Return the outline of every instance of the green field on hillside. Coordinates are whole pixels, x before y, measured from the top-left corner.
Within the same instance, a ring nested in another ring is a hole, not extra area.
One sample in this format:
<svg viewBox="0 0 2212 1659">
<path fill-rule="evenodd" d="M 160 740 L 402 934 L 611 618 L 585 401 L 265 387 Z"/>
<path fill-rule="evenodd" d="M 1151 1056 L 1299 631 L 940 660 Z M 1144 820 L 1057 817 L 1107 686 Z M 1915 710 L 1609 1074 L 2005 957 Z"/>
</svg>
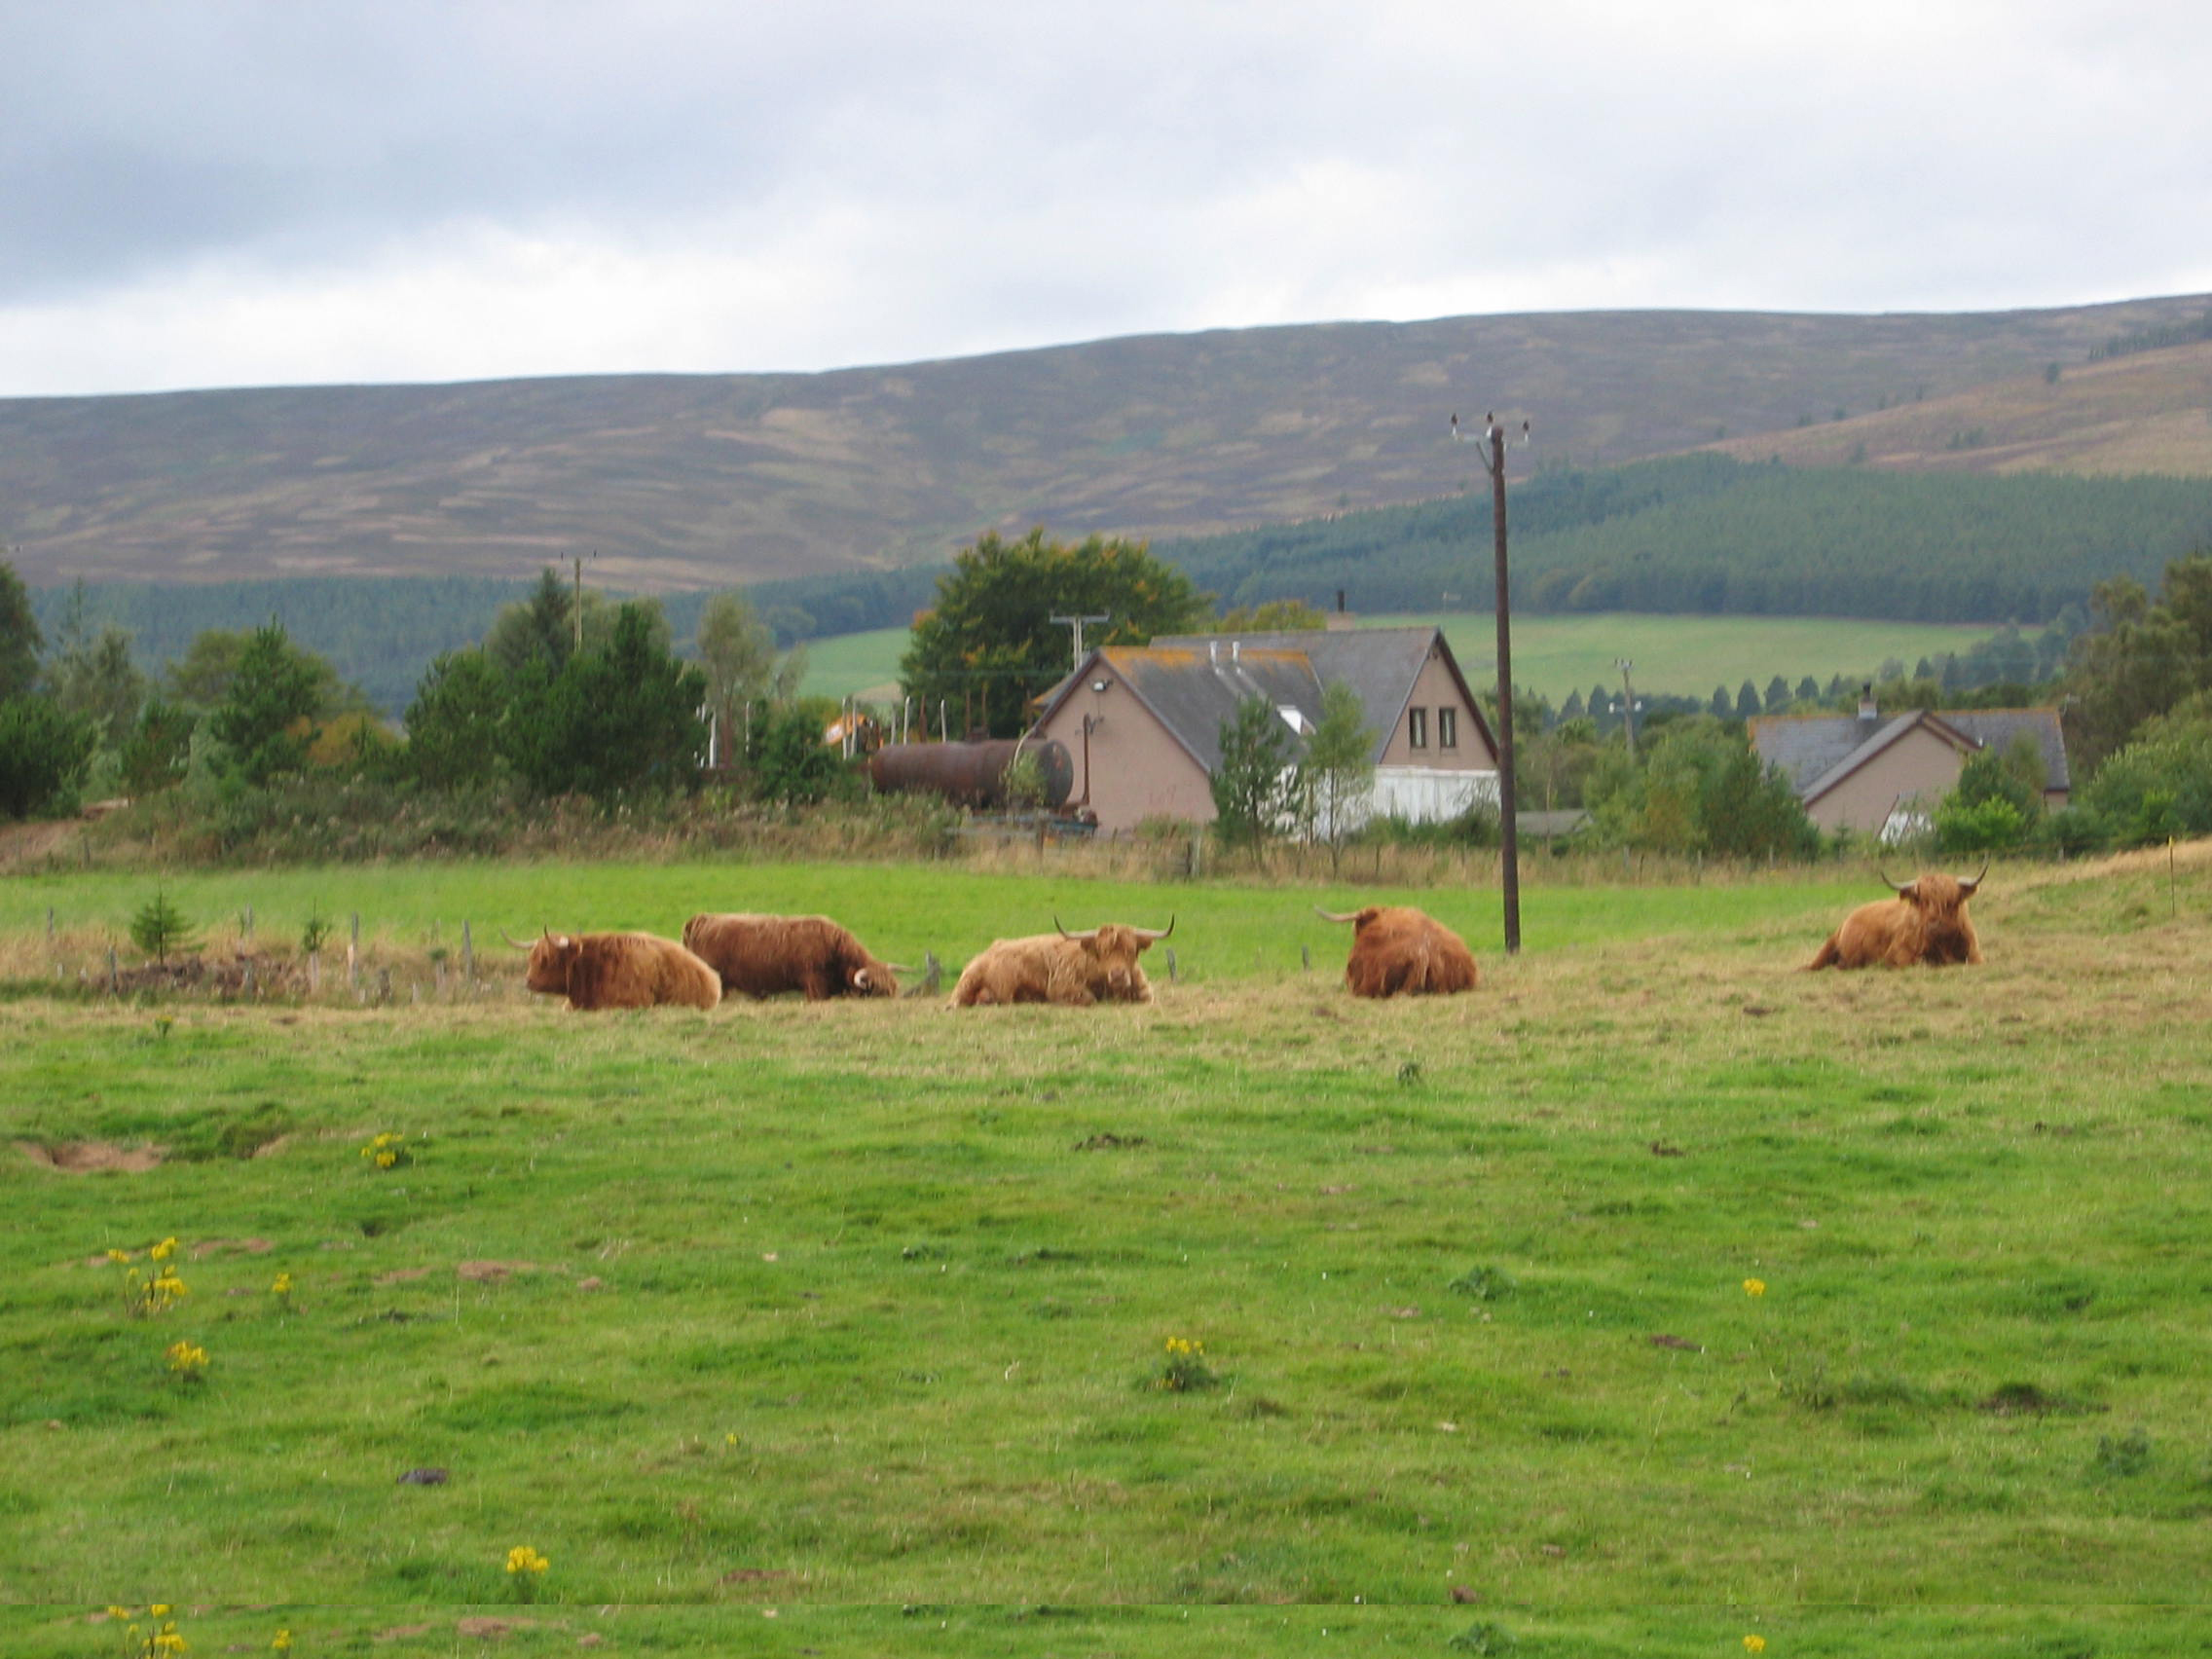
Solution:
<svg viewBox="0 0 2212 1659">
<path fill-rule="evenodd" d="M 1309 910 L 1368 897 L 1348 887 L 1164 886 L 931 867 L 502 865 L 174 874 L 165 892 L 229 954 L 249 902 L 259 946 L 285 955 L 307 915 L 363 916 L 366 1003 L 331 968 L 320 1000 L 111 999 L 80 988 L 156 878 L 112 872 L 14 879 L 0 894 L 0 1650 L 19 1659 L 137 1652 L 106 1607 L 166 1604 L 192 1650 L 394 1656 L 466 1651 L 991 1655 L 1312 1652 L 1353 1641 L 1429 1653 L 1771 1655 L 2143 1656 L 2203 1651 L 2212 1465 L 2203 1253 L 2211 1069 L 2212 858 L 2194 848 L 2085 871 L 1999 868 L 1976 900 L 1986 969 L 1838 976 L 1792 972 L 1870 881 L 1845 875 L 1659 889 L 1530 887 L 1524 957 L 1499 960 L 1494 892 L 1413 893 L 1475 942 L 1486 983 L 1461 999 L 1361 1004 L 1340 982 L 1345 935 Z M 940 998 L 580 1016 L 522 993 L 495 924 L 674 927 L 698 905 L 835 911 L 889 955 L 959 957 L 992 935 L 1103 919 L 1176 920 L 1177 977 L 1154 950 L 1157 1008 L 945 1010 Z M 145 1311 L 152 1248 L 170 1238 L 186 1295 Z M 455 945 L 467 918 L 489 981 L 464 994 Z"/>
<path fill-rule="evenodd" d="M 1886 658 L 1895 657 L 1909 670 L 1920 657 L 1965 651 L 1990 632 L 1979 626 L 1798 617 L 1606 614 L 1516 616 L 1513 645 L 1516 682 L 1559 702 L 1601 682 L 1618 690 L 1617 658 L 1633 660 L 1635 683 L 1641 691 L 1708 697 L 1718 683 L 1734 692 L 1747 678 L 1761 690 L 1779 673 L 1793 685 L 1808 674 L 1825 685 L 1831 677 L 1872 674 Z M 803 688 L 808 694 L 894 697 L 899 661 L 911 636 L 900 627 L 810 642 Z M 1494 619 L 1487 611 L 1421 615 L 1380 615 L 1361 619 L 1366 626 L 1441 623 L 1470 682 L 1494 679 Z"/>
</svg>

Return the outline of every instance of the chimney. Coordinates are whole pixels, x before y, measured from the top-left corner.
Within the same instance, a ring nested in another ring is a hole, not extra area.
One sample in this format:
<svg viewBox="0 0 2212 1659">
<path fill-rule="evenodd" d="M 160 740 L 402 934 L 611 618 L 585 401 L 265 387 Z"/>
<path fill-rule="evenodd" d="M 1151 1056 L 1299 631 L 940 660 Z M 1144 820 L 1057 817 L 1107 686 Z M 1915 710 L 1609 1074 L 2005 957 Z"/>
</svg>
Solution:
<svg viewBox="0 0 2212 1659">
<path fill-rule="evenodd" d="M 1879 712 L 1871 682 L 1862 685 L 1858 718 L 1863 735 L 1879 722 Z"/>
<path fill-rule="evenodd" d="M 1346 608 L 1346 590 L 1340 589 L 1336 591 L 1336 608 L 1324 616 L 1324 631 L 1339 631 L 1352 628 L 1355 620 Z"/>
</svg>

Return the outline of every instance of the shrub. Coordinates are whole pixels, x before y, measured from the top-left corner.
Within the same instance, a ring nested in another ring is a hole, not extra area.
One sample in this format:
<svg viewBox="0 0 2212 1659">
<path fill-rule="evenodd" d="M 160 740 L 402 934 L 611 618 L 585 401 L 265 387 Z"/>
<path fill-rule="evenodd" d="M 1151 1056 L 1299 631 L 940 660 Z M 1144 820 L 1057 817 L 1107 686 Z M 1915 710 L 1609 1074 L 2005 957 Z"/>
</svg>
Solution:
<svg viewBox="0 0 2212 1659">
<path fill-rule="evenodd" d="M 2134 738 L 2106 761 L 2083 793 L 2083 804 L 2108 825 L 2116 841 L 2130 845 L 2151 844 L 2174 836 L 2212 832 L 2212 693 L 2198 693 L 2166 714 L 2146 721 Z"/>
<path fill-rule="evenodd" d="M 1956 791 L 1937 804 L 1934 816 L 1937 852 L 1944 854 L 2002 852 L 2018 847 L 2026 837 L 2030 823 L 2013 801 L 1993 794 L 1978 801 L 1964 800 Z"/>
</svg>

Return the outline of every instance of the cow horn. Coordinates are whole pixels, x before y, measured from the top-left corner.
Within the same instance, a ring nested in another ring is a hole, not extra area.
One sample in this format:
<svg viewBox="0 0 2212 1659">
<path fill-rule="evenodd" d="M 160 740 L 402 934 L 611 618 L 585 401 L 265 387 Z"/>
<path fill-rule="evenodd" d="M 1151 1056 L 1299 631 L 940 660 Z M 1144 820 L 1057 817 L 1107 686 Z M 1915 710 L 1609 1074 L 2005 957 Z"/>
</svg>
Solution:
<svg viewBox="0 0 2212 1659">
<path fill-rule="evenodd" d="M 1141 938 L 1155 941 L 1163 940 L 1171 934 L 1175 923 L 1175 918 L 1172 914 L 1167 928 L 1161 930 L 1152 930 L 1132 927 L 1131 931 Z"/>
<path fill-rule="evenodd" d="M 882 965 L 887 971 L 896 974 L 909 974 L 919 971 L 910 966 L 887 962 Z"/>
<path fill-rule="evenodd" d="M 1972 897 L 1988 871 L 1989 862 L 1985 859 L 1984 865 L 1976 875 L 1971 879 L 1960 879 L 1958 883 L 1962 896 Z"/>
<path fill-rule="evenodd" d="M 1053 919 L 1055 928 L 1062 938 L 1074 941 L 1082 941 L 1095 940 L 1097 932 L 1096 928 L 1083 933 L 1071 933 L 1060 924 L 1055 914 Z"/>
<path fill-rule="evenodd" d="M 1886 884 L 1891 886 L 1896 892 L 1901 896 L 1911 892 L 1917 883 L 1899 884 L 1887 876 L 1886 871 L 1877 866 L 1878 872 Z"/>
<path fill-rule="evenodd" d="M 1357 912 L 1344 913 L 1331 912 L 1314 905 L 1315 913 L 1323 919 L 1336 923 L 1351 923 L 1357 921 Z"/>
<path fill-rule="evenodd" d="M 515 940 L 503 928 L 499 930 L 502 938 L 513 948 L 526 951 L 531 949 L 532 945 L 523 941 Z"/>
</svg>

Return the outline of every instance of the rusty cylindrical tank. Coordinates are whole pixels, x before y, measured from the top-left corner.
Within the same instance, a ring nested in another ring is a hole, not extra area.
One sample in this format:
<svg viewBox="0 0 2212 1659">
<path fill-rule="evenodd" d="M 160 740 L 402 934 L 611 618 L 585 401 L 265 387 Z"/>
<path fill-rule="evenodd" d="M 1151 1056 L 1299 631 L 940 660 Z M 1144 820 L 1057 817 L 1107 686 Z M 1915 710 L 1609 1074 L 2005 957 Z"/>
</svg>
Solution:
<svg viewBox="0 0 2212 1659">
<path fill-rule="evenodd" d="M 1067 748 L 1056 740 L 1019 740 L 885 745 L 869 756 L 867 768 L 872 786 L 881 793 L 932 793 L 957 804 L 988 809 L 1008 806 L 1005 786 L 1006 772 L 1018 754 L 1037 758 L 1045 784 L 1043 805 L 1055 812 L 1065 804 L 1074 787 L 1074 764 Z"/>
</svg>

